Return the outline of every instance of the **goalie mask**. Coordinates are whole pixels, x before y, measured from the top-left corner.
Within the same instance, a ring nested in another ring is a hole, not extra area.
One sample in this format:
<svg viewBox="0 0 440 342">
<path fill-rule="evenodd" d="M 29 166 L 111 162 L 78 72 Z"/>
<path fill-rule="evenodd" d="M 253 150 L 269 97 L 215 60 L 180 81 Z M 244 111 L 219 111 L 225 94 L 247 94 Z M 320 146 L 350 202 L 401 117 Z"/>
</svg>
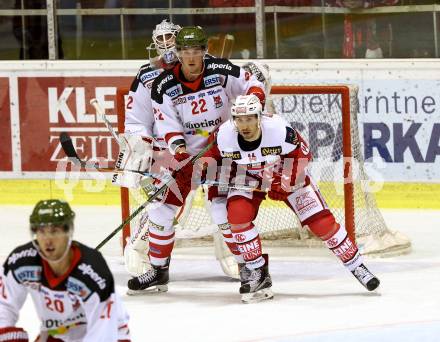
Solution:
<svg viewBox="0 0 440 342">
<path fill-rule="evenodd" d="M 155 59 L 151 57 L 151 50 L 155 49 L 159 57 L 163 59 L 166 64 L 171 64 L 177 61 L 177 54 L 175 44 L 175 40 L 177 34 L 181 28 L 179 25 L 176 25 L 167 20 L 163 20 L 160 24 L 156 25 L 156 27 L 153 31 L 152 38 L 153 42 L 147 49 L 149 53 L 150 60 Z"/>
<path fill-rule="evenodd" d="M 254 61 L 250 61 L 252 62 L 248 62 L 241 67 L 253 75 L 261 82 L 264 83 L 266 96 L 269 96 L 271 88 L 271 79 L 269 71 L 269 66 L 266 64 Z"/>
</svg>

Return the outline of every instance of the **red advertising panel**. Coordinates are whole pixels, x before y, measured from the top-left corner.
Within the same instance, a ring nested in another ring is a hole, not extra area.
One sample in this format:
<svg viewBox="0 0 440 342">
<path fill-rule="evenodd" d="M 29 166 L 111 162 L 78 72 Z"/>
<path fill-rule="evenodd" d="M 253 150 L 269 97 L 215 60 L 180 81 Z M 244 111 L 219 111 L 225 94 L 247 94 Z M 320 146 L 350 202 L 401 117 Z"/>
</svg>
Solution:
<svg viewBox="0 0 440 342">
<path fill-rule="evenodd" d="M 10 104 L 9 83 L 9 79 L 5 77 L 0 77 L 0 133 L 0 171 L 12 171 L 12 153 L 11 130 Z"/>
<path fill-rule="evenodd" d="M 88 102 L 93 98 L 97 98 L 106 113 L 109 120 L 117 127 L 116 102 L 117 87 L 128 87 L 133 77 L 83 77 L 18 77 L 20 111 L 20 124 L 22 159 L 22 171 L 55 171 L 58 162 L 65 156 L 59 143 L 59 132 L 66 132 L 71 136 L 80 158 L 87 160 L 97 160 L 104 158 L 111 163 L 115 161 L 118 151 L 117 143 L 111 137 L 105 126 L 96 114 L 94 109 Z"/>
</svg>

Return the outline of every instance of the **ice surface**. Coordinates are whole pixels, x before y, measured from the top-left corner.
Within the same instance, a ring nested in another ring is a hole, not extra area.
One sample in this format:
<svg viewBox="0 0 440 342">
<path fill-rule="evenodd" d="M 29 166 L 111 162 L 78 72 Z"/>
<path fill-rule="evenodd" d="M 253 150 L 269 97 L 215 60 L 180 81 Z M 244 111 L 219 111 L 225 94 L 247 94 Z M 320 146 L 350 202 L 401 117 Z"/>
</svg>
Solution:
<svg viewBox="0 0 440 342">
<path fill-rule="evenodd" d="M 118 238 L 114 239 L 102 249 L 116 278 L 117 287 L 131 316 L 132 341 L 176 341 L 291 342 L 339 341 L 440 342 L 440 211 L 384 210 L 383 214 L 389 226 L 409 236 L 414 244 L 412 254 L 390 258 L 367 258 L 368 267 L 381 279 L 380 290 L 376 293 L 368 293 L 347 270 L 326 250 L 295 249 L 291 248 L 267 249 L 271 257 L 270 266 L 275 297 L 272 301 L 247 305 L 241 304 L 238 292 L 239 283 L 224 276 L 209 247 L 185 248 L 176 249 L 171 264 L 169 292 L 144 296 L 128 297 L 125 293 L 128 277 L 123 267 Z M 75 238 L 93 247 L 120 223 L 119 207 L 77 207 L 73 208 L 77 214 Z M 1 222 L 0 235 L 0 261 L 17 245 L 29 241 L 28 219 L 31 209 L 27 206 L 1 206 L 0 211 Z M 31 302 L 27 300 L 21 313 L 19 325 L 25 328 L 35 337 L 38 332 L 36 315 Z"/>
</svg>

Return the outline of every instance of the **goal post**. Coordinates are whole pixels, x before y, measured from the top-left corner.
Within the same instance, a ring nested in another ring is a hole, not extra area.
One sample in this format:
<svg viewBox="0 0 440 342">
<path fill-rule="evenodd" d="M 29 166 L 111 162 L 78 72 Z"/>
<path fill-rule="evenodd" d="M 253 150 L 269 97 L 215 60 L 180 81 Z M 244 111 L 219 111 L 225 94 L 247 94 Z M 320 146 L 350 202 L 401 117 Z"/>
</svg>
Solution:
<svg viewBox="0 0 440 342">
<path fill-rule="evenodd" d="M 285 96 L 289 94 L 296 95 L 324 95 L 329 94 L 340 95 L 341 101 L 341 115 L 342 131 L 343 167 L 344 191 L 345 207 L 344 205 L 345 216 L 345 227 L 350 237 L 355 241 L 355 231 L 353 187 L 352 166 L 352 154 L 351 119 L 351 110 L 357 110 L 357 108 L 351 106 L 350 99 L 350 90 L 349 86 L 343 85 L 326 86 L 312 85 L 281 85 L 279 86 L 273 86 L 271 90 L 271 95 L 278 95 Z"/>
<path fill-rule="evenodd" d="M 117 88 L 116 97 L 117 123 L 117 128 L 120 133 L 125 131 L 125 98 L 129 91 L 129 88 Z M 120 187 L 121 214 L 122 223 L 130 216 L 130 208 L 129 189 L 125 187 Z M 130 237 L 131 227 L 131 223 L 127 223 L 123 228 L 122 233 L 122 245 L 125 249 L 126 241 Z"/>
<path fill-rule="evenodd" d="M 344 224 L 351 237 L 356 240 L 363 254 L 382 255 L 393 255 L 407 253 L 411 247 L 409 239 L 398 232 L 391 231 L 387 226 L 378 207 L 373 193 L 366 189 L 369 179 L 365 168 L 358 124 L 358 87 L 349 85 L 273 85 L 267 103 L 267 110 L 282 116 L 296 128 L 309 143 L 313 158 L 310 169 L 312 175 L 318 183 L 320 190 L 330 209 L 339 223 Z M 293 212 L 281 202 L 277 202 L 267 199 L 262 203 L 255 223 L 259 230 L 264 244 L 291 246 L 322 246 L 321 241 L 315 238 L 306 227 L 302 227 Z M 203 191 L 199 190 L 191 195 L 191 204 L 187 204 L 176 228 L 176 239 L 181 239 L 185 245 L 195 243 L 193 239 L 208 236 L 217 229 L 211 222 L 209 211 L 209 204 Z M 123 220 L 146 200 L 142 192 L 121 188 L 121 206 Z M 128 93 L 128 89 L 117 89 L 118 131 L 123 132 L 125 105 L 124 96 Z M 123 228 L 123 245 L 130 234 L 130 225 Z M 137 223 L 133 219 L 132 226 Z"/>
</svg>

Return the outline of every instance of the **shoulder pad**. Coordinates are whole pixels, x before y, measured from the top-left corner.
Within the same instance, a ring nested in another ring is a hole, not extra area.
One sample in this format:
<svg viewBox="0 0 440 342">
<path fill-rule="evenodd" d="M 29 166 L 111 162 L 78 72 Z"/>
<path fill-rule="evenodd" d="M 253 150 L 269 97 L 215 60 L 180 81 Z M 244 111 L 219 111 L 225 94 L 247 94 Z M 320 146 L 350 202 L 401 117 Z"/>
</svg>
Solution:
<svg viewBox="0 0 440 342">
<path fill-rule="evenodd" d="M 4 268 L 12 269 L 18 266 L 27 265 L 25 264 L 39 262 L 41 259 L 36 248 L 33 245 L 31 241 L 29 243 L 19 246 L 13 250 L 6 260 L 4 264 Z"/>
<path fill-rule="evenodd" d="M 114 291 L 114 280 L 111 272 L 106 262 L 101 253 L 96 250 L 79 243 L 75 242 L 80 249 L 81 253 L 81 259 L 76 267 L 69 276 L 66 285 L 68 290 L 81 296 L 86 301 L 93 293 L 97 293 L 101 301 L 104 301 L 108 299 Z"/>
<path fill-rule="evenodd" d="M 224 75 L 229 75 L 233 76 L 237 78 L 240 76 L 240 67 L 232 63 L 227 59 L 221 58 L 212 58 L 204 59 L 206 71 L 208 74 L 215 73 L 221 74 Z"/>
<path fill-rule="evenodd" d="M 159 68 L 159 69 L 154 68 L 149 64 L 144 64 L 140 69 L 137 75 L 137 79 L 145 86 L 147 83 L 151 82 L 163 72 L 163 69 Z"/>
<path fill-rule="evenodd" d="M 41 277 L 41 271 L 42 267 L 41 262 L 41 258 L 37 250 L 33 245 L 32 242 L 30 242 L 14 249 L 3 264 L 3 269 L 6 276 L 10 270 L 17 282 L 22 283 L 26 281 L 40 281 Z"/>
<path fill-rule="evenodd" d="M 178 82 L 171 68 L 171 70 L 167 70 L 163 72 L 158 76 L 154 79 L 151 91 L 151 98 L 158 103 L 163 103 L 163 96 L 169 89 L 178 85 Z"/>
</svg>

